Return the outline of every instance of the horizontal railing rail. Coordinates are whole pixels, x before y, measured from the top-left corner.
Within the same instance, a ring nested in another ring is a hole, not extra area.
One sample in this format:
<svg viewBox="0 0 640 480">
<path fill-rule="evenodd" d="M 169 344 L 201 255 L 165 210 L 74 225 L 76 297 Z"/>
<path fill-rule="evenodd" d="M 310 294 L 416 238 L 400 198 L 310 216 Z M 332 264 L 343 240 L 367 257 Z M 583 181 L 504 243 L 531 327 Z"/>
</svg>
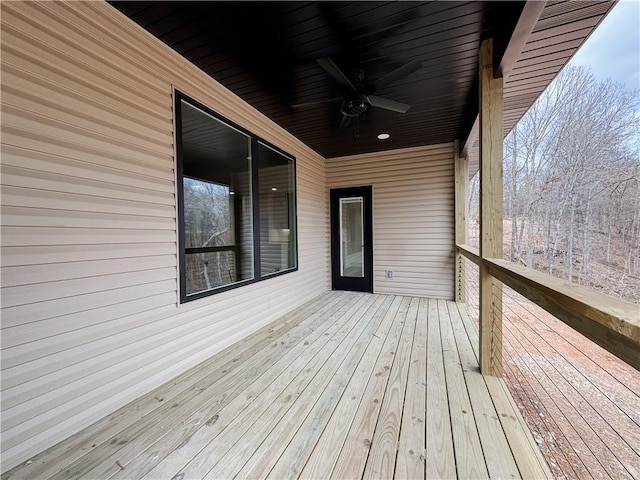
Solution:
<svg viewBox="0 0 640 480">
<path fill-rule="evenodd" d="M 487 267 L 489 274 L 541 307 L 592 341 L 640 371 L 640 306 L 549 275 L 502 259 L 480 259 L 477 249 L 464 245 L 456 245 L 458 252 L 478 265 L 482 263 Z"/>
<path fill-rule="evenodd" d="M 467 245 L 457 245 L 458 252 L 473 262 L 477 265 L 481 264 L 480 263 L 479 251 L 477 248 Z"/>
</svg>

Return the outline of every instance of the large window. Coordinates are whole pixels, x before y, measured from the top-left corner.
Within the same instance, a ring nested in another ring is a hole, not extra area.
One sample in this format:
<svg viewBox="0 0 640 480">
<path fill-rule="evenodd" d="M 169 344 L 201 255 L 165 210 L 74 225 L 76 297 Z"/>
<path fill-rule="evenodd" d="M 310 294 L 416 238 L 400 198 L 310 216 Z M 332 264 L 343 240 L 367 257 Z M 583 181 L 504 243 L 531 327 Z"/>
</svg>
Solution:
<svg viewBox="0 0 640 480">
<path fill-rule="evenodd" d="M 187 301 L 297 269 L 295 191 L 295 160 L 267 143 L 225 120 L 198 103 L 176 92 L 176 116 L 178 147 L 180 264 L 181 302 Z"/>
</svg>

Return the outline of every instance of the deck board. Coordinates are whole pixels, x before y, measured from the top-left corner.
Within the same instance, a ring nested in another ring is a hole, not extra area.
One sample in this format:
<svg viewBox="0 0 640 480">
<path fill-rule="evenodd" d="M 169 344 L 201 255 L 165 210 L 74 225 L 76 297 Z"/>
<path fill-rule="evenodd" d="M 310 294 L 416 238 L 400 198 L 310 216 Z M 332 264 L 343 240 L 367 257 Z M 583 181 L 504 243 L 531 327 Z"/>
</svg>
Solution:
<svg viewBox="0 0 640 480">
<path fill-rule="evenodd" d="M 456 478 L 456 467 L 451 424 L 449 417 L 449 409 L 443 353 L 438 315 L 437 300 L 428 300 L 427 312 L 429 323 L 428 330 L 426 383 L 427 387 L 426 414 L 426 478 Z"/>
<path fill-rule="evenodd" d="M 335 349 L 327 352 L 327 348 L 314 358 L 315 367 L 309 363 L 304 367 L 305 371 L 299 369 L 301 377 L 307 379 L 308 389 L 303 386 L 282 393 L 280 401 L 275 403 L 285 403 L 288 397 L 293 399 L 291 407 L 296 412 L 295 416 L 286 410 L 287 419 L 277 415 L 275 411 L 268 412 L 251 425 L 250 435 L 244 435 L 240 440 L 239 445 L 234 448 L 232 454 L 222 458 L 213 470 L 207 473 L 207 478 L 231 478 L 243 467 L 245 462 L 263 442 L 268 445 L 274 444 L 268 438 L 273 429 L 283 420 L 289 420 L 283 423 L 293 430 L 293 424 L 289 419 L 305 419 L 305 413 L 311 410 L 315 404 L 315 393 L 324 389 L 323 396 L 328 391 L 339 391 L 328 386 L 342 375 L 349 375 L 351 365 L 359 360 L 363 349 L 371 337 L 371 331 L 377 328 L 384 311 L 380 308 L 386 300 L 381 296 L 365 309 L 360 309 L 358 313 L 354 315 L 351 330 L 344 329 L 344 336 L 335 339 Z M 350 342 L 350 335 L 359 337 L 353 346 Z M 317 372 L 310 382 L 311 372 Z M 297 436 L 305 434 L 298 431 Z"/>
<path fill-rule="evenodd" d="M 30 463 L 9 472 L 1 478 L 101 478 L 105 479 L 206 478 L 415 478 L 549 477 L 548 470 L 501 380 L 484 378 L 477 370 L 477 332 L 458 304 L 442 300 L 332 291 L 298 309 L 170 382 L 36 457 Z"/>
<path fill-rule="evenodd" d="M 362 400 L 357 408 L 355 416 L 331 475 L 332 479 L 360 478 L 365 468 L 371 443 L 376 427 L 379 414 L 390 374 L 390 367 L 393 362 L 404 323 L 395 320 L 401 318 L 406 308 L 401 308 L 408 300 L 396 297 L 388 314 L 393 321 L 392 326 L 374 366 L 374 373 L 365 389 Z"/>
<path fill-rule="evenodd" d="M 438 300 L 438 315 L 440 328 L 445 369 L 446 386 L 449 400 L 449 412 L 451 423 L 457 474 L 459 478 L 489 478 L 488 472 L 480 440 L 474 412 L 471 406 L 470 396 L 462 368 L 452 327 L 449 320 L 446 302 Z"/>
<path fill-rule="evenodd" d="M 134 428 L 130 428 L 109 443 L 109 448 L 103 449 L 109 456 L 90 470 L 86 465 L 96 462 L 93 457 L 69 472 L 62 472 L 59 479 L 75 477 L 91 479 L 100 478 L 104 479 L 116 474 L 129 479 L 130 463 L 138 457 L 142 451 L 149 450 L 149 444 L 167 444 L 171 441 L 167 436 L 178 436 L 176 452 L 182 453 L 186 450 L 193 450 L 193 444 L 199 445 L 198 440 L 209 438 L 226 426 L 228 420 L 234 418 L 240 405 L 249 404 L 248 399 L 256 399 L 263 389 L 282 373 L 282 369 L 291 359 L 295 359 L 304 347 L 303 342 L 313 342 L 323 332 L 307 320 L 299 329 L 287 332 L 273 348 L 261 348 L 243 361 L 238 357 L 233 358 L 241 366 L 209 386 L 200 385 L 198 389 L 191 389 L 169 403 L 160 397 L 154 398 L 164 406 L 141 420 Z M 340 312 L 350 304 L 344 303 L 324 326 L 330 330 L 340 317 Z M 367 304 L 361 296 L 361 304 Z M 237 402 L 243 397 L 246 402 Z M 157 454 L 151 452 L 152 459 Z M 189 440 L 185 445 L 184 438 Z"/>
<path fill-rule="evenodd" d="M 385 313 L 397 311 L 390 308 L 393 299 L 389 296 L 381 307 L 380 313 L 383 317 L 382 323 L 371 339 L 368 347 L 323 432 L 303 470 L 300 477 L 309 479 L 326 478 L 330 477 L 347 435 L 370 378 L 374 371 L 375 364 L 387 335 L 393 324 L 394 317 Z"/>
<path fill-rule="evenodd" d="M 365 479 L 392 478 L 394 473 L 404 400 L 408 373 L 408 369 L 417 315 L 417 298 L 412 298 L 408 303 L 406 310 L 402 310 L 400 321 L 404 324 L 391 369 L 389 380 L 382 403 L 368 458 L 363 477 Z"/>
<path fill-rule="evenodd" d="M 336 363 L 336 369 L 318 374 L 319 378 L 331 375 L 329 382 L 323 382 L 327 388 L 306 390 L 306 404 L 313 405 L 310 410 L 305 409 L 306 417 L 302 415 L 290 416 L 291 427 L 299 426 L 293 438 L 266 478 L 274 479 L 293 478 L 298 477 L 314 448 L 327 422 L 335 408 L 353 373 L 355 368 L 380 320 L 379 316 L 374 323 L 366 316 L 361 319 L 361 323 L 368 322 L 366 330 L 360 335 L 352 335 L 350 342 L 356 341 L 349 350 L 348 341 L 337 350 L 338 354 L 331 357 L 341 361 Z M 299 418 L 304 418 L 303 422 L 299 424 Z"/>
<path fill-rule="evenodd" d="M 501 423 L 485 381 L 485 377 L 481 375 L 477 367 L 478 360 L 472 347 L 458 309 L 456 305 L 449 305 L 449 319 L 456 341 L 463 372 L 469 391 L 475 393 L 470 398 L 472 408 L 490 477 L 495 478 L 517 478 L 519 471 L 514 459 L 511 455 L 504 455 L 510 448 Z"/>
<path fill-rule="evenodd" d="M 363 296 L 355 295 L 350 298 L 346 296 L 337 307 L 326 312 L 327 317 L 323 319 L 321 315 L 304 322 L 304 331 L 308 334 L 295 337 L 296 344 L 289 354 L 274 361 L 269 369 L 271 373 L 266 376 L 256 376 L 250 381 L 249 390 L 241 396 L 230 397 L 228 404 L 219 409 L 217 420 L 212 426 L 213 432 L 202 428 L 187 441 L 182 443 L 166 457 L 160 460 L 146 478 L 170 478 L 181 471 L 193 469 L 194 465 L 188 466 L 194 457 L 213 440 L 245 408 L 257 397 L 255 390 L 267 385 L 289 365 L 297 360 L 299 355 L 304 355 L 305 349 L 308 355 L 315 351 L 315 346 L 323 347 L 343 326 L 339 321 L 351 312 L 367 304 L 366 300 Z M 279 354 L 281 342 L 276 341 L 272 349 L 275 355 Z M 258 355 L 257 361 L 270 363 L 268 359 Z M 315 320 L 323 320 L 320 324 L 313 325 Z M 311 350 L 307 349 L 311 345 Z"/>
<path fill-rule="evenodd" d="M 500 379 L 493 377 L 484 377 L 489 392 L 510 448 L 514 452 L 513 456 L 520 474 L 524 478 L 541 478 L 550 477 L 551 473 L 532 435 L 521 435 L 522 431 L 528 429 L 525 421 L 508 391 L 504 382 Z M 478 329 L 468 315 L 465 304 L 457 304 L 461 324 L 464 328 L 475 358 L 477 364 L 479 354 Z M 456 315 L 451 308 L 452 317 Z"/>
<path fill-rule="evenodd" d="M 402 427 L 400 434 L 396 464 L 395 477 L 400 478 L 423 478 L 425 474 L 425 442 L 426 430 L 425 426 L 426 406 L 426 349 L 428 325 L 427 310 L 424 303 L 426 299 L 414 299 L 416 306 L 416 320 L 415 330 L 410 360 L 407 385 L 405 394 L 402 421 Z"/>
<path fill-rule="evenodd" d="M 307 353 L 309 360 L 301 355 L 286 368 L 295 379 L 282 388 L 289 379 L 270 389 L 254 401 L 225 431 L 225 435 L 210 444 L 201 453 L 204 463 L 213 456 L 221 459 L 213 468 L 206 473 L 205 478 L 229 478 L 242 467 L 242 460 L 248 457 L 276 426 L 282 421 L 293 427 L 290 418 L 305 418 L 304 412 L 310 410 L 316 399 L 314 393 L 320 391 L 327 391 L 327 386 L 333 381 L 338 370 L 347 360 L 356 358 L 360 352 L 350 344 L 352 335 L 358 337 L 355 345 L 360 346 L 364 340 L 370 338 L 367 331 L 375 321 L 376 317 L 366 314 L 376 312 L 383 299 L 377 298 L 373 304 L 366 302 L 360 305 L 356 312 L 346 319 L 342 318 L 336 323 L 342 326 L 318 352 Z M 199 478 L 203 475 L 187 472 L 184 478 Z M 290 409 L 298 410 L 299 414 L 294 417 L 288 414 Z M 364 318 L 369 323 L 358 321 Z M 268 405 L 266 409 L 261 404 Z"/>
</svg>

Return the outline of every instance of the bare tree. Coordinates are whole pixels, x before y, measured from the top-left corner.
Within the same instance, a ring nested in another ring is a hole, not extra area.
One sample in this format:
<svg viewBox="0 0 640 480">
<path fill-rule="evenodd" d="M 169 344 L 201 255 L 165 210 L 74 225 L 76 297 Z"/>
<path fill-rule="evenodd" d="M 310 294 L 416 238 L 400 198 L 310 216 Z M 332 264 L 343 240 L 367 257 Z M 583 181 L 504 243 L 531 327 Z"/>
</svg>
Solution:
<svg viewBox="0 0 640 480">
<path fill-rule="evenodd" d="M 639 142 L 640 109 L 638 91 L 631 91 L 611 81 L 599 82 L 586 67 L 569 67 L 562 72 L 525 115 L 505 140 L 505 214 L 512 227 L 508 253 L 512 261 L 521 261 L 531 267 L 543 269 L 571 280 L 637 299 L 639 236 L 640 181 L 638 152 Z M 611 273 L 616 268 L 623 269 L 623 290 L 611 284 L 610 278 L 621 278 Z"/>
</svg>

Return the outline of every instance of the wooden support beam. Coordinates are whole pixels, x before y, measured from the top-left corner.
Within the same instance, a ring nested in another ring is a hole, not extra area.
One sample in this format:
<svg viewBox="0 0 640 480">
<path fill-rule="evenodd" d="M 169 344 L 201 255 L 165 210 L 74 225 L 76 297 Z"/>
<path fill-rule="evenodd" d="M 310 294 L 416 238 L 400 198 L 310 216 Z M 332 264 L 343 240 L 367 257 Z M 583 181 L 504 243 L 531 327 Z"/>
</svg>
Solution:
<svg viewBox="0 0 640 480">
<path fill-rule="evenodd" d="M 534 29 L 547 2 L 542 1 L 527 1 L 524 5 L 520 16 L 513 32 L 506 46 L 499 62 L 495 67 L 496 76 L 504 78 L 508 78 L 511 72 L 524 48 L 531 33 Z M 467 136 L 465 140 L 460 143 L 460 156 L 469 157 L 472 149 L 474 146 L 479 134 L 479 117 L 476 116 Z"/>
<path fill-rule="evenodd" d="M 466 244 L 468 193 L 468 157 L 459 157 L 459 144 L 457 140 L 454 143 L 454 178 L 455 200 L 455 245 Z M 462 254 L 456 250 L 455 259 L 455 293 L 454 297 L 457 302 L 464 302 L 465 280 L 464 258 Z"/>
<path fill-rule="evenodd" d="M 479 106 L 480 148 L 480 258 L 501 258 L 503 246 L 503 229 L 502 225 L 503 209 L 503 79 L 494 77 L 493 52 L 493 39 L 482 41 L 480 52 L 479 70 L 480 78 Z M 502 283 L 491 276 L 485 263 L 481 261 L 479 282 L 480 296 L 480 367 L 483 374 L 501 377 L 503 373 L 502 360 Z"/>
<path fill-rule="evenodd" d="M 495 69 L 496 75 L 505 78 L 509 77 L 511 71 L 515 65 L 538 21 L 545 7 L 547 2 L 539 1 L 527 1 L 524 5 L 520 16 L 513 32 L 506 46 L 501 59 Z"/>
</svg>

